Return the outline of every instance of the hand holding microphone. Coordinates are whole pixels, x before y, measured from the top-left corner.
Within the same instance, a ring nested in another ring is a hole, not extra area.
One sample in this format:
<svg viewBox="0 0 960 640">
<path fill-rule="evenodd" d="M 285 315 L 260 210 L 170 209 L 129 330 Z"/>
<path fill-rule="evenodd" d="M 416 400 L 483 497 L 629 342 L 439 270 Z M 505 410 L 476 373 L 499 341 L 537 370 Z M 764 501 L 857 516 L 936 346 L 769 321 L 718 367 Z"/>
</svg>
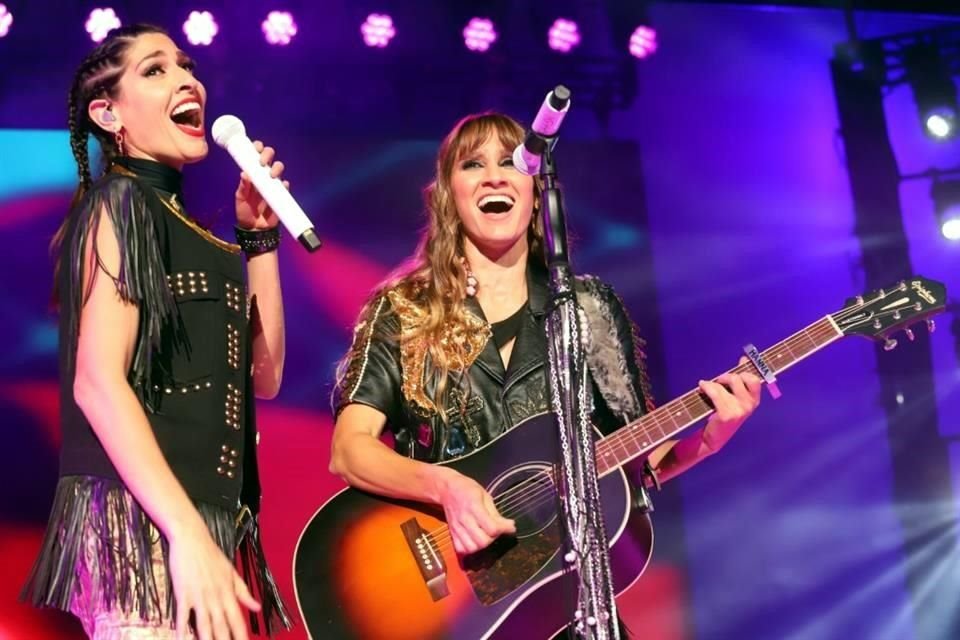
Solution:
<svg viewBox="0 0 960 640">
<path fill-rule="evenodd" d="M 217 144 L 228 151 L 256 189 L 291 234 L 310 252 L 320 249 L 322 243 L 316 235 L 313 225 L 294 198 L 279 179 L 271 175 L 270 168 L 261 164 L 260 155 L 253 142 L 247 137 L 243 123 L 236 116 L 225 115 L 218 118 L 212 125 L 212 137 Z"/>
</svg>

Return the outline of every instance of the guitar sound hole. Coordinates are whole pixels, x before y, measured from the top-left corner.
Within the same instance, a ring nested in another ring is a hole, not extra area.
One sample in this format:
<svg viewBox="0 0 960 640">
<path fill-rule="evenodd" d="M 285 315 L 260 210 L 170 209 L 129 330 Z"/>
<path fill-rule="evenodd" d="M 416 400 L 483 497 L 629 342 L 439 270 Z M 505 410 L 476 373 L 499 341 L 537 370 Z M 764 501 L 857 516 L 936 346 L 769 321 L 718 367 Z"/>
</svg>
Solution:
<svg viewBox="0 0 960 640">
<path fill-rule="evenodd" d="M 556 519 L 558 506 L 556 486 L 553 480 L 551 465 L 543 463 L 532 463 L 511 469 L 496 479 L 488 488 L 500 513 L 507 518 L 514 519 L 517 527 L 517 539 L 534 535 L 542 531 Z"/>
</svg>

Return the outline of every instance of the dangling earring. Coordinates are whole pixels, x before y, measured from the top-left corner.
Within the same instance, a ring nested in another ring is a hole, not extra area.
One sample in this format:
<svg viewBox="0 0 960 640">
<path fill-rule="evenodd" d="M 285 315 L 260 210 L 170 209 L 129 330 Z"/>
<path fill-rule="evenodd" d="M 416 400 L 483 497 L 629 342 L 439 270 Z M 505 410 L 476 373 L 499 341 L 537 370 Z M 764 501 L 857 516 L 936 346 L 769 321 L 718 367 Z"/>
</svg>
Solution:
<svg viewBox="0 0 960 640">
<path fill-rule="evenodd" d="M 122 127 L 114 132 L 115 136 L 115 143 L 117 147 L 118 156 L 124 156 L 123 141 Z"/>
<path fill-rule="evenodd" d="M 476 296 L 479 284 L 477 279 L 470 268 L 468 263 L 465 258 L 461 257 L 461 262 L 464 268 L 466 277 L 465 278 L 466 286 L 465 291 L 468 297 L 472 297 Z"/>
</svg>

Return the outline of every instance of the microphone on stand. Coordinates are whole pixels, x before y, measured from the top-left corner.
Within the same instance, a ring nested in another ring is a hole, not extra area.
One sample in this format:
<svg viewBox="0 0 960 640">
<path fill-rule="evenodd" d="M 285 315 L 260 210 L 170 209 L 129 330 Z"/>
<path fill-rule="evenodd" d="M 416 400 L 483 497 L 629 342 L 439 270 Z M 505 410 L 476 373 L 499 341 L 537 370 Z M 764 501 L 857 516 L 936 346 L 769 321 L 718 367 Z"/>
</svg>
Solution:
<svg viewBox="0 0 960 640">
<path fill-rule="evenodd" d="M 314 226 L 297 202 L 279 179 L 271 176 L 269 168 L 260 164 L 260 155 L 246 134 L 244 125 L 240 119 L 232 115 L 222 115 L 212 125 L 211 133 L 215 142 L 228 151 L 238 165 L 249 177 L 254 186 L 288 230 L 308 251 L 313 252 L 320 248 L 322 243 L 315 233 Z"/>
<path fill-rule="evenodd" d="M 548 93 L 529 130 L 522 144 L 518 145 L 513 154 L 513 161 L 515 168 L 525 175 L 534 175 L 539 172 L 542 154 L 556 134 L 570 106 L 571 100 L 571 91 L 563 85 L 559 85 Z"/>
</svg>

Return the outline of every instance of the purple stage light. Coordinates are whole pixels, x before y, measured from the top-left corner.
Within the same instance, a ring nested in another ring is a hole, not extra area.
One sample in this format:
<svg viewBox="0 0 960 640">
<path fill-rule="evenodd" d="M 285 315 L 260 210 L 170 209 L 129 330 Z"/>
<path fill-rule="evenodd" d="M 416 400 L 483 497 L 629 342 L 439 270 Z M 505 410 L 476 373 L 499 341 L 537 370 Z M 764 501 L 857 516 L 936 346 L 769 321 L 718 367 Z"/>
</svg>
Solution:
<svg viewBox="0 0 960 640">
<path fill-rule="evenodd" d="M 367 18 L 360 28 L 366 46 L 382 48 L 386 47 L 392 38 L 397 34 L 391 17 L 386 14 L 371 13 Z"/>
<path fill-rule="evenodd" d="M 286 11 L 271 11 L 261 25 L 265 37 L 268 43 L 275 45 L 285 45 L 289 44 L 298 31 L 298 27 L 291 13 Z"/>
<path fill-rule="evenodd" d="M 12 14 L 4 4 L 0 4 L 0 37 L 4 37 L 9 33 L 13 18 Z"/>
<path fill-rule="evenodd" d="M 576 22 L 562 18 L 557 18 L 548 31 L 548 44 L 551 49 L 564 53 L 568 53 L 581 42 L 581 36 Z"/>
<path fill-rule="evenodd" d="M 498 35 L 491 20 L 486 18 L 474 17 L 469 22 L 463 30 L 463 34 L 466 47 L 471 51 L 482 52 L 486 52 L 497 39 Z"/>
<path fill-rule="evenodd" d="M 648 57 L 654 53 L 657 49 L 656 31 L 648 26 L 641 25 L 636 28 L 631 36 L 629 44 L 629 50 L 632 55 L 640 59 Z"/>
<path fill-rule="evenodd" d="M 183 31 L 190 43 L 194 45 L 210 45 L 214 37 L 219 31 L 218 25 L 213 16 L 209 11 L 192 11 L 183 25 Z"/>
<path fill-rule="evenodd" d="M 121 26 L 120 19 L 112 8 L 96 8 L 91 11 L 85 24 L 85 28 L 93 41 L 98 43 L 104 40 L 109 32 Z"/>
</svg>

